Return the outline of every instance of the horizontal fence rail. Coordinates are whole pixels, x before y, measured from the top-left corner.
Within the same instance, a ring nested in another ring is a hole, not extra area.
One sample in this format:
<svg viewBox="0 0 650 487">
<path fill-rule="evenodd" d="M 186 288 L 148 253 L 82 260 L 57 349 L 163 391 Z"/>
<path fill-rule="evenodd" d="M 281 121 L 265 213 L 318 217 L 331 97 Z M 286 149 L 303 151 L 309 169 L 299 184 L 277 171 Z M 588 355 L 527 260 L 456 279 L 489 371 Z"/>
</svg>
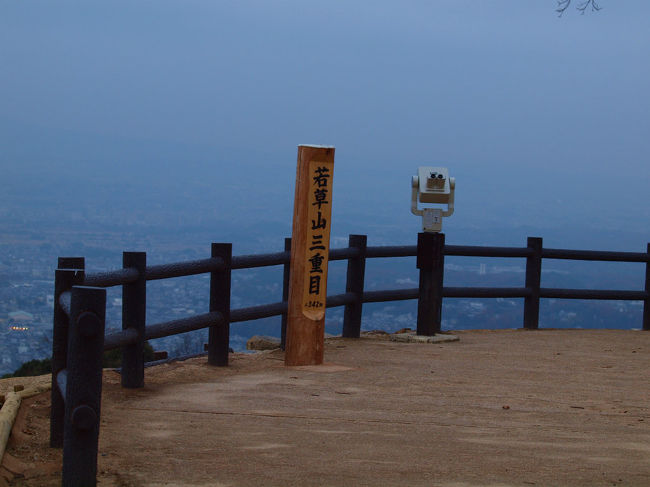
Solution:
<svg viewBox="0 0 650 487">
<path fill-rule="evenodd" d="M 219 312 L 211 312 L 203 314 L 181 319 L 156 324 L 146 327 L 145 338 L 147 340 L 166 337 L 186 332 L 212 327 L 216 327 L 225 325 L 224 316 Z"/>
<path fill-rule="evenodd" d="M 279 302 L 270 304 L 256 306 L 238 309 L 231 311 L 231 322 L 240 322 L 254 320 L 269 317 L 281 315 L 287 312 L 287 302 Z"/>
<path fill-rule="evenodd" d="M 646 253 L 624 252 L 602 251 L 578 250 L 556 249 L 542 249 L 542 258 L 575 260 L 596 261 L 629 262 L 650 262 L 650 256 Z"/>
<path fill-rule="evenodd" d="M 523 288 L 472 287 L 443 287 L 443 297 L 464 298 L 522 298 L 529 297 L 532 293 L 531 289 Z"/>
<path fill-rule="evenodd" d="M 219 258 L 210 258 L 206 259 L 152 266 L 146 268 L 145 277 L 147 281 L 152 280 L 156 280 L 194 275 L 212 272 L 219 272 L 225 270 L 225 262 Z"/>
<path fill-rule="evenodd" d="M 540 297 L 546 298 L 567 299 L 605 300 L 635 300 L 642 301 L 648 298 L 648 292 L 644 291 L 607 290 L 572 289 L 540 288 Z"/>
<path fill-rule="evenodd" d="M 607 290 L 544 288 L 532 286 L 499 288 L 495 287 L 441 287 L 441 298 L 537 298 L 608 300 L 648 300 L 648 290 Z M 212 258 L 145 267 L 144 279 L 148 281 L 201 274 L 222 272 L 226 268 L 224 260 L 213 256 Z M 539 259 L 563 259 L 576 260 L 650 263 L 649 253 L 558 249 L 541 249 Z M 351 292 L 327 297 L 327 307 L 349 306 L 354 303 L 368 303 L 419 299 L 421 292 L 420 288 Z M 348 260 L 373 258 L 418 257 L 418 245 L 397 246 L 369 246 L 362 249 L 356 246 L 330 250 L 330 260 Z M 444 244 L 443 256 L 506 258 L 518 258 L 531 259 L 535 254 L 535 248 L 528 247 L 470 246 Z M 207 314 L 146 326 L 145 339 L 154 339 L 222 324 L 212 314 Z M 290 246 L 284 246 L 288 249 L 283 252 L 250 255 L 232 256 L 229 267 L 234 270 L 283 265 L 287 268 L 290 261 Z M 84 275 L 82 284 L 100 287 L 125 286 L 143 278 L 136 268 L 125 268 L 113 271 Z M 229 323 L 233 323 L 286 315 L 287 302 L 278 302 L 230 310 Z M 138 341 L 138 334 L 132 330 L 126 329 L 106 336 L 104 348 L 108 350 L 132 345 Z M 59 299 L 62 308 L 69 309 L 69 293 L 63 292 Z M 285 287 L 289 284 L 285 276 Z"/>
<path fill-rule="evenodd" d="M 289 263 L 290 257 L 290 252 L 288 251 L 275 253 L 253 255 L 233 256 L 232 263 L 232 269 L 240 269 L 273 266 Z"/>
<path fill-rule="evenodd" d="M 532 255 L 532 250 L 528 248 L 506 247 L 459 246 L 457 245 L 444 245 L 444 255 L 454 256 L 477 257 L 490 257 L 513 258 L 525 258 Z"/>
<path fill-rule="evenodd" d="M 149 340 L 219 325 L 223 319 L 217 314 L 207 313 L 205 314 L 147 326 L 145 338 Z M 540 296 L 545 298 L 615 300 L 645 300 L 648 294 L 644 291 L 628 291 L 540 288 Z M 453 298 L 524 298 L 530 296 L 531 291 L 525 288 L 507 288 L 459 287 L 443 287 L 443 296 Z M 287 302 L 273 303 L 231 310 L 231 323 L 249 321 L 282 315 L 287 312 Z M 417 299 L 419 295 L 419 288 L 411 288 L 363 292 L 362 303 L 371 303 Z M 137 333 L 130 329 L 109 334 L 105 336 L 104 350 L 109 350 L 133 344 L 137 341 Z M 353 292 L 327 296 L 327 308 L 343 306 L 354 302 L 357 297 Z"/>
<path fill-rule="evenodd" d="M 137 330 L 132 328 L 112 333 L 106 335 L 104 342 L 104 350 L 106 351 L 114 349 L 119 348 L 125 347 L 137 343 L 139 336 Z"/>
<path fill-rule="evenodd" d="M 146 281 L 194 275 L 211 272 L 218 272 L 223 269 L 223 262 L 218 259 L 204 259 L 198 260 L 152 266 L 146 268 Z M 647 253 L 574 250 L 560 249 L 543 249 L 541 257 L 551 259 L 650 263 L 650 258 Z M 447 256 L 506 258 L 526 258 L 532 254 L 529 248 L 445 245 L 444 252 Z M 111 287 L 130 283 L 139 279 L 137 270 L 130 268 L 85 275 L 84 285 L 99 287 Z M 233 256 L 231 269 L 244 269 L 289 264 L 290 252 L 280 252 L 265 254 Z M 417 246 L 376 246 L 367 248 L 365 258 L 373 258 L 413 257 L 417 255 Z M 359 250 L 355 248 L 330 249 L 330 261 L 351 259 L 359 256 Z"/>
<path fill-rule="evenodd" d="M 385 290 L 364 292 L 362 297 L 363 303 L 365 303 L 395 301 L 417 299 L 419 295 L 419 288 L 413 288 L 411 289 L 407 289 Z"/>
<path fill-rule="evenodd" d="M 417 256 L 417 246 L 375 246 L 366 248 L 366 258 L 378 258 L 401 257 Z"/>
<path fill-rule="evenodd" d="M 223 271 L 226 265 L 219 257 L 192 261 L 146 267 L 145 276 L 146 281 Z M 611 300 L 648 300 L 647 291 L 625 290 L 603 290 L 544 288 L 538 287 L 536 294 L 537 298 Z M 601 261 L 632 262 L 650 263 L 648 253 L 549 249 L 541 249 L 541 258 Z M 420 288 L 413 288 L 350 293 L 328 296 L 327 307 L 348 306 L 356 302 L 367 303 L 419 299 Z M 441 298 L 531 298 L 535 293 L 531 287 L 513 288 L 483 287 L 446 287 L 442 286 Z M 526 247 L 493 247 L 444 245 L 444 255 L 467 257 L 528 258 L 534 255 L 534 249 Z M 215 320 L 207 314 L 147 326 L 146 339 L 158 338 L 217 325 Z M 290 251 L 252 255 L 232 256 L 231 269 L 244 269 L 280 265 L 289 266 Z M 286 315 L 287 302 L 279 302 L 231 310 L 229 323 L 239 322 Z M 115 271 L 85 275 L 83 284 L 103 287 L 131 284 L 140 278 L 138 271 L 132 267 Z M 417 257 L 418 246 L 375 246 L 364 248 L 363 258 Z M 134 330 L 126 330 L 106 336 L 105 350 L 136 344 L 138 337 Z M 358 259 L 362 252 L 357 246 L 330 250 L 330 260 L 347 260 Z M 61 306 L 69 309 L 69 293 L 63 293 L 60 298 Z"/>
<path fill-rule="evenodd" d="M 137 269 L 129 268 L 112 271 L 86 275 L 83 283 L 88 286 L 103 287 L 110 287 L 127 284 L 137 281 L 139 277 L 139 273 Z"/>
</svg>

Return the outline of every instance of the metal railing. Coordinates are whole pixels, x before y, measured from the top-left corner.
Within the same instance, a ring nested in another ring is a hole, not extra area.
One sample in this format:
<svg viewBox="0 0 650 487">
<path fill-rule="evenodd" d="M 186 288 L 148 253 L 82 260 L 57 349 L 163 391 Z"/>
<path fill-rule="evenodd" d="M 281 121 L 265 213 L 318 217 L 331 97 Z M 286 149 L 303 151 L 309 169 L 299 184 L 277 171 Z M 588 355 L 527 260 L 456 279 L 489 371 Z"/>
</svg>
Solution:
<svg viewBox="0 0 650 487">
<path fill-rule="evenodd" d="M 230 323 L 282 315 L 281 329 L 282 345 L 285 341 L 291 240 L 285 239 L 285 251 L 267 254 L 232 256 L 232 245 L 228 243 L 212 243 L 211 258 L 153 266 L 146 266 L 146 254 L 142 252 L 123 252 L 123 269 L 86 275 L 84 259 L 79 257 L 59 258 L 55 279 L 52 379 L 51 446 L 64 448 L 63 485 L 94 485 L 96 472 L 97 439 L 100 411 L 102 350 L 122 349 L 121 381 L 124 388 L 144 387 L 144 342 L 148 340 L 208 328 L 208 364 L 225 367 L 228 363 Z M 445 245 L 445 234 L 420 233 L 417 245 L 368 247 L 366 235 L 349 235 L 349 247 L 330 250 L 329 260 L 347 260 L 346 292 L 327 297 L 326 307 L 345 306 L 342 336 L 354 338 L 360 336 L 363 303 L 418 299 L 417 334 L 432 335 L 441 331 L 443 298 L 524 298 L 523 328 L 538 329 L 540 299 L 546 298 L 644 301 L 642 330 L 650 330 L 650 243 L 645 253 L 555 249 L 543 249 L 541 238 L 528 238 L 526 248 Z M 542 259 L 560 259 L 646 263 L 644 290 L 610 290 L 541 288 Z M 182 319 L 146 325 L 146 281 L 210 273 L 209 308 L 206 313 Z M 444 256 L 526 258 L 525 286 L 521 287 L 444 287 Z M 282 301 L 237 309 L 230 309 L 231 270 L 284 265 Z M 366 259 L 416 256 L 416 266 L 420 271 L 418 288 L 364 291 Z M 106 287 L 122 286 L 122 330 L 104 336 Z"/>
</svg>

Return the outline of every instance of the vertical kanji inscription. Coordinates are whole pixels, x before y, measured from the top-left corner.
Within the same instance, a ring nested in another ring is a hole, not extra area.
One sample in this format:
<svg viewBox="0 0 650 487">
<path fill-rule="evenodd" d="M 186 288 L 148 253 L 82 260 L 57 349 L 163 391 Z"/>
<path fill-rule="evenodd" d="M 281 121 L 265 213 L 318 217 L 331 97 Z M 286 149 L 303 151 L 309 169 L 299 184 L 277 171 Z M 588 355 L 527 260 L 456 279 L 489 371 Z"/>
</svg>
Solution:
<svg viewBox="0 0 650 487">
<path fill-rule="evenodd" d="M 302 303 L 302 311 L 305 316 L 314 320 L 323 319 L 325 312 L 326 291 L 329 245 L 331 208 L 331 183 L 333 164 L 322 161 L 309 161 L 309 187 L 307 204 L 308 208 L 308 230 L 305 253 L 305 261 L 309 263 L 305 266 L 304 275 L 305 282 Z"/>
</svg>

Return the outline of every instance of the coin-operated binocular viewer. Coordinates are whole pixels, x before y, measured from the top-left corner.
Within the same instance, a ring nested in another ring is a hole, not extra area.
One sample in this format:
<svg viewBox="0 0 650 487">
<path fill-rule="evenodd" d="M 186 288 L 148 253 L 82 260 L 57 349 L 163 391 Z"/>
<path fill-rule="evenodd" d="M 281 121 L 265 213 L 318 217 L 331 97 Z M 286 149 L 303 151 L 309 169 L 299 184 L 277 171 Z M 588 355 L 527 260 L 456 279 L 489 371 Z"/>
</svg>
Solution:
<svg viewBox="0 0 650 487">
<path fill-rule="evenodd" d="M 442 228 L 442 218 L 453 215 L 454 208 L 455 179 L 449 177 L 448 169 L 443 167 L 419 167 L 417 176 L 412 177 L 411 213 L 422 217 L 422 226 L 424 232 L 440 232 Z M 434 204 L 447 205 L 447 209 L 436 207 L 431 207 L 418 209 L 418 202 L 425 204 Z"/>
</svg>

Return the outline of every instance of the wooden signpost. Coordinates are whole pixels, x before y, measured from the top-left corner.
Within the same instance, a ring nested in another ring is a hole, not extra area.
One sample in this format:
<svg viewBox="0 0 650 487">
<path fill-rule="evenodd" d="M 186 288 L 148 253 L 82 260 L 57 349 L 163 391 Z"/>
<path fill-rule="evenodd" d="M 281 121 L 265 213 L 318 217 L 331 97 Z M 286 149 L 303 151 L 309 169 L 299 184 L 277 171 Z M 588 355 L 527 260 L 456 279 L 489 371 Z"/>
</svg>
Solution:
<svg viewBox="0 0 650 487">
<path fill-rule="evenodd" d="M 334 147 L 299 145 L 298 151 L 297 169 L 292 236 L 285 358 L 285 365 L 318 365 L 323 363 L 324 333 L 330 231 L 331 225 L 332 186 L 334 163 Z"/>
</svg>

